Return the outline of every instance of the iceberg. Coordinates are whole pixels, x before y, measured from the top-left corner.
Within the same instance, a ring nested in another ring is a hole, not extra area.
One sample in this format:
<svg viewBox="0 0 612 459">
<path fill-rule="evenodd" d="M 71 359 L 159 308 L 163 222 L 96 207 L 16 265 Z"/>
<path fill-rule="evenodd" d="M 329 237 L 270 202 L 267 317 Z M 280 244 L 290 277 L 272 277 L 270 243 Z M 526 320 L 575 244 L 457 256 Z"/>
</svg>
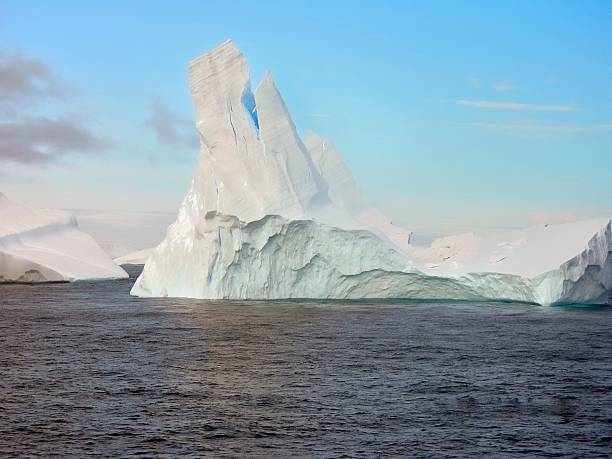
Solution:
<svg viewBox="0 0 612 459">
<path fill-rule="evenodd" d="M 437 239 L 426 249 L 416 249 L 411 252 L 421 268 L 429 274 L 461 278 L 467 283 L 485 283 L 489 298 L 517 300 L 545 304 L 574 303 L 591 303 L 602 304 L 608 302 L 612 284 L 612 222 L 610 218 L 597 218 L 587 220 L 553 225 L 543 224 L 524 229 L 498 232 L 482 236 L 470 233 Z M 500 286 L 522 285 L 523 295 L 504 294 Z M 500 282 L 491 282 L 496 276 Z"/>
<path fill-rule="evenodd" d="M 71 215 L 60 211 L 36 209 L 16 204 L 0 193 L 0 283 L 13 282 L 33 283 L 38 282 L 52 282 L 86 280 L 119 279 L 128 277 L 127 273 L 113 262 L 110 258 L 98 245 L 91 236 L 79 230 L 76 220 Z"/>
<path fill-rule="evenodd" d="M 146 253 L 146 265 L 130 293 L 140 297 L 165 296 L 211 299 L 284 299 L 288 298 L 333 299 L 384 298 L 468 300 L 509 300 L 543 304 L 608 302 L 612 285 L 612 241 L 610 217 L 560 225 L 543 225 L 522 230 L 483 235 L 470 233 L 438 239 L 427 248 L 411 245 L 411 231 L 393 224 L 387 216 L 368 204 L 334 144 L 312 132 L 301 139 L 270 72 L 252 92 L 248 65 L 240 50 L 229 40 L 216 48 L 188 63 L 189 83 L 194 104 L 201 149 L 196 172 L 177 216 L 160 245 Z"/>
<path fill-rule="evenodd" d="M 119 265 L 129 264 L 140 265 L 144 265 L 154 249 L 152 248 L 148 248 L 128 253 L 116 258 L 114 258 L 114 262 Z"/>
<path fill-rule="evenodd" d="M 423 298 L 442 299 L 452 297 L 471 299 L 485 299 L 470 288 L 452 279 L 423 275 L 412 262 L 371 232 L 362 230 L 346 230 L 308 220 L 289 220 L 277 215 L 271 215 L 249 222 L 240 221 L 237 217 L 210 211 L 192 228 L 193 234 L 182 234 L 183 222 L 179 220 L 167 237 L 148 259 L 143 273 L 137 281 L 132 292 L 140 296 L 164 296 L 218 299 L 359 298 Z"/>
</svg>

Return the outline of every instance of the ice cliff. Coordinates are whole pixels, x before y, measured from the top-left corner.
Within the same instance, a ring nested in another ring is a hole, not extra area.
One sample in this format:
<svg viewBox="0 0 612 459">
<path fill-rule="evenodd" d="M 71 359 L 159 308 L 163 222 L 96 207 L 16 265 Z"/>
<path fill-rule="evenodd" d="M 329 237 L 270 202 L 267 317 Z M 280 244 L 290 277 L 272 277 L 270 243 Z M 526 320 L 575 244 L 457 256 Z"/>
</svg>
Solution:
<svg viewBox="0 0 612 459">
<path fill-rule="evenodd" d="M 428 249 L 410 245 L 410 231 L 392 224 L 389 218 L 368 205 L 333 143 L 311 133 L 302 141 L 270 73 L 252 92 L 248 64 L 241 53 L 230 40 L 189 63 L 189 84 L 194 103 L 201 150 L 196 173 L 174 224 L 168 230 L 165 240 L 151 253 L 131 293 L 138 296 L 170 296 L 223 299 L 342 298 L 409 298 L 420 299 L 513 300 L 547 304 L 570 302 L 597 303 L 607 301 L 612 284 L 612 239 L 609 218 L 563 225 L 550 225 L 485 236 L 466 234 L 436 240 Z"/>
<path fill-rule="evenodd" d="M 222 299 L 227 298 L 255 299 L 281 298 L 440 298 L 457 297 L 475 299 L 484 299 L 469 288 L 454 280 L 423 275 L 408 258 L 402 255 L 368 230 L 346 230 L 307 220 L 289 220 L 272 214 L 250 222 L 242 222 L 236 217 L 209 211 L 193 226 L 189 235 L 182 232 L 184 214 L 170 230 L 168 236 L 146 262 L 145 273 L 140 277 L 133 292 L 141 296 L 166 296 Z"/>
<path fill-rule="evenodd" d="M 126 272 L 114 263 L 90 236 L 79 230 L 75 219 L 63 212 L 35 209 L 19 205 L 7 199 L 4 195 L 0 194 L 0 282 L 34 282 L 69 281 L 91 279 L 115 279 L 128 277 Z"/>
</svg>

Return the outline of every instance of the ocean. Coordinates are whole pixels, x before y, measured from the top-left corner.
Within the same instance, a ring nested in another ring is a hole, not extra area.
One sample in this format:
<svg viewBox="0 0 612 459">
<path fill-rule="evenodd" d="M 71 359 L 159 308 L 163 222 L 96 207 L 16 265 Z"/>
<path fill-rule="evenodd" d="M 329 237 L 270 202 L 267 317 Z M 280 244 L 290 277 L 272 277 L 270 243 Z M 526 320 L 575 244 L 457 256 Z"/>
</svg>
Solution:
<svg viewBox="0 0 612 459">
<path fill-rule="evenodd" d="M 139 299 L 128 296 L 133 280 L 91 283 L 0 286 L 0 457 L 248 457 L 606 457 L 612 454 L 612 307 L 544 307 L 511 303 L 369 302 L 232 302 L 174 299 Z"/>
</svg>

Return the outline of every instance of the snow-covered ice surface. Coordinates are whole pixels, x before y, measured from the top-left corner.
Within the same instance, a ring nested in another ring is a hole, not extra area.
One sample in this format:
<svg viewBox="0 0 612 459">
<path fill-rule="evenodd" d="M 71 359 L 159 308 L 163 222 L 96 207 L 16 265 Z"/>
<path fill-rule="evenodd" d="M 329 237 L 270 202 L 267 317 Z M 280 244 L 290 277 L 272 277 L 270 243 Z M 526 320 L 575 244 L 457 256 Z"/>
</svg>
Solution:
<svg viewBox="0 0 612 459">
<path fill-rule="evenodd" d="M 127 278 L 127 273 L 113 262 L 109 257 L 97 244 L 92 237 L 79 230 L 76 221 L 70 214 L 59 211 L 35 209 L 15 204 L 0 193 L 0 282 L 35 282 L 68 281 L 91 279 L 110 279 Z"/>
<path fill-rule="evenodd" d="M 483 277 L 483 273 L 496 273 L 502 284 L 526 285 L 524 300 L 545 304 L 564 302 L 589 303 L 606 303 L 608 293 L 612 288 L 612 246 L 611 221 L 608 217 L 562 224 L 536 226 L 519 230 L 507 231 L 481 236 L 470 233 L 438 239 L 427 249 L 414 249 L 412 253 L 417 263 L 429 274 L 460 277 L 468 273 L 478 273 L 467 277 L 476 280 Z M 492 294 L 492 298 L 500 297 Z"/>
<path fill-rule="evenodd" d="M 389 218 L 368 205 L 333 143 L 311 132 L 303 142 L 269 72 L 253 93 L 246 60 L 230 40 L 189 63 L 189 81 L 196 112 L 196 123 L 202 150 L 196 173 L 175 222 L 160 245 L 152 251 L 131 293 L 138 296 L 169 296 L 222 299 L 343 298 L 409 298 L 413 299 L 510 300 L 549 304 L 570 302 L 605 303 L 612 287 L 612 242 L 610 218 L 605 218 L 560 225 L 547 225 L 491 235 L 464 234 L 440 239 L 425 249 L 410 244 L 411 232 L 391 223 Z"/>
</svg>

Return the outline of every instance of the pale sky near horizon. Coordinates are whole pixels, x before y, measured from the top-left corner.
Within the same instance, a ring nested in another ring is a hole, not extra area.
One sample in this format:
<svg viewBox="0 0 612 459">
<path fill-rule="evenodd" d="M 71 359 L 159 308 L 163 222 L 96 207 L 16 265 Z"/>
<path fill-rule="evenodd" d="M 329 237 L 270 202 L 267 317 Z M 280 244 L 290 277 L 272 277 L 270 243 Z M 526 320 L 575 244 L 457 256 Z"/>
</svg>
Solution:
<svg viewBox="0 0 612 459">
<path fill-rule="evenodd" d="M 612 1 L 455 2 L 345 1 L 330 2 L 304 1 L 213 2 L 207 1 L 148 2 L 0 1 L 0 190 L 14 200 L 49 207 L 174 212 L 189 185 L 197 154 L 192 125 L 193 118 L 186 78 L 186 62 L 230 37 L 242 49 L 251 67 L 254 86 L 269 68 L 301 133 L 311 129 L 335 142 L 365 194 L 395 220 L 423 232 L 445 234 L 467 228 L 520 226 L 532 223 L 564 221 L 612 212 Z"/>
</svg>

